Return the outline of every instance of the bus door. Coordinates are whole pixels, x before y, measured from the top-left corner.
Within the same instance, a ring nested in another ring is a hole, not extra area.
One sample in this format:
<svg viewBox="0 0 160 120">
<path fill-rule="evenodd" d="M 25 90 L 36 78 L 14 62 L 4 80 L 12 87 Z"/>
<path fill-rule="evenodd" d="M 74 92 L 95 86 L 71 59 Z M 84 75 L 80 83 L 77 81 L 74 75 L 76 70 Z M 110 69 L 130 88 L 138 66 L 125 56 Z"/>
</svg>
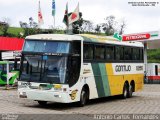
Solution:
<svg viewBox="0 0 160 120">
<path fill-rule="evenodd" d="M 67 76 L 68 78 L 68 83 L 70 87 L 74 85 L 78 81 L 80 73 L 81 61 L 81 42 L 79 41 L 75 41 L 72 43 L 72 47 L 71 54 L 68 59 L 68 74 L 67 72 L 68 76 Z"/>
</svg>

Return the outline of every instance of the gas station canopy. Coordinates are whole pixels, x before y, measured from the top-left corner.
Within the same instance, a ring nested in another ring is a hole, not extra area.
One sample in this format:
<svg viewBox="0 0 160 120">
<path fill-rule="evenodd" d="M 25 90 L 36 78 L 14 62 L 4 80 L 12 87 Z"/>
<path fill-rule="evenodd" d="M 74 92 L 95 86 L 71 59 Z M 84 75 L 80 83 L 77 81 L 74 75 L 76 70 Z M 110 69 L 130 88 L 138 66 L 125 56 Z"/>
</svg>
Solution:
<svg viewBox="0 0 160 120">
<path fill-rule="evenodd" d="M 125 34 L 122 36 L 122 40 L 125 41 L 138 41 L 144 43 L 147 47 L 147 49 L 156 49 L 160 48 L 160 35 L 159 31 L 151 31 L 149 32 L 138 33 L 130 34 Z"/>
<path fill-rule="evenodd" d="M 21 51 L 23 46 L 24 40 L 25 39 L 20 38 L 16 38 L 6 37 L 0 37 L 0 51 Z"/>
</svg>

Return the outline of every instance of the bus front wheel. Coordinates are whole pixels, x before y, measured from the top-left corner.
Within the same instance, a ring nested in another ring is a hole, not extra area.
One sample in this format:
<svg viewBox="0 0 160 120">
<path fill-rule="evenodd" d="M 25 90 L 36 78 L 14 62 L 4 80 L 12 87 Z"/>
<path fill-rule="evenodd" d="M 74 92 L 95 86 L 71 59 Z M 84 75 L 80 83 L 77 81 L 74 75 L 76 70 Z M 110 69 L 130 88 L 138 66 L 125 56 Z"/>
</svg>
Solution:
<svg viewBox="0 0 160 120">
<path fill-rule="evenodd" d="M 88 95 L 89 92 L 85 89 L 83 88 L 81 92 L 80 99 L 79 106 L 82 107 L 86 104 L 88 99 L 89 99 L 89 93 Z"/>
<path fill-rule="evenodd" d="M 47 101 L 36 101 L 40 104 L 38 105 L 45 106 L 47 105 Z"/>
</svg>

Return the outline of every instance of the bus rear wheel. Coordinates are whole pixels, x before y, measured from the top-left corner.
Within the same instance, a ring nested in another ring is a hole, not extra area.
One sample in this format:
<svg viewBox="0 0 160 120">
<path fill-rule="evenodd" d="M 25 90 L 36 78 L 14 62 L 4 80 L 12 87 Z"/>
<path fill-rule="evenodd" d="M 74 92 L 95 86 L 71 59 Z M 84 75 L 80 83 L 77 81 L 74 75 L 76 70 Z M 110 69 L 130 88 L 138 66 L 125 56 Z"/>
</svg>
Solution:
<svg viewBox="0 0 160 120">
<path fill-rule="evenodd" d="M 81 92 L 79 104 L 80 107 L 84 107 L 82 106 L 86 105 L 87 102 L 89 98 L 89 91 L 87 91 L 87 90 L 83 88 Z"/>
<path fill-rule="evenodd" d="M 36 101 L 40 104 L 38 105 L 45 106 L 47 105 L 47 101 Z"/>
<path fill-rule="evenodd" d="M 123 94 L 120 96 L 124 99 L 126 99 L 128 96 L 129 92 L 127 84 L 125 83 L 123 87 Z"/>
<path fill-rule="evenodd" d="M 128 98 L 132 97 L 133 93 L 133 86 L 131 84 L 129 87 L 128 94 Z"/>
</svg>

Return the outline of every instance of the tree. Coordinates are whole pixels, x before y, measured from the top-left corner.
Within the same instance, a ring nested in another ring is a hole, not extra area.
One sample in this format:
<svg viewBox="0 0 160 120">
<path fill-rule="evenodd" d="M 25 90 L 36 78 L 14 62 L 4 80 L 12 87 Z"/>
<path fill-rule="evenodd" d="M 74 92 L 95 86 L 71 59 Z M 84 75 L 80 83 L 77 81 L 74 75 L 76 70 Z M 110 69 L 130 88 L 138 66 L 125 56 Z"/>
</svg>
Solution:
<svg viewBox="0 0 160 120">
<path fill-rule="evenodd" d="M 1 31 L 3 36 L 7 36 L 7 31 L 9 27 L 9 24 L 4 22 L 0 22 L 0 31 Z"/>
<path fill-rule="evenodd" d="M 94 29 L 97 34 L 101 33 L 101 25 L 97 24 L 95 28 L 96 29 Z"/>
<path fill-rule="evenodd" d="M 10 19 L 8 18 L 3 18 L 2 22 L 0 22 L 0 31 L 1 31 L 3 36 L 7 36 L 9 34 L 7 32 L 9 27 L 9 23 Z"/>
<path fill-rule="evenodd" d="M 120 22 L 120 26 L 119 35 L 122 35 L 124 32 L 124 30 L 126 26 L 126 24 L 124 20 L 123 19 L 121 24 Z"/>
<path fill-rule="evenodd" d="M 83 22 L 81 28 L 81 32 L 89 32 L 87 33 L 93 32 L 94 29 L 93 24 L 91 21 L 87 20 L 83 20 Z"/>
<path fill-rule="evenodd" d="M 115 31 L 115 26 L 116 24 L 115 17 L 112 15 L 105 18 L 105 23 L 102 23 L 102 28 L 105 33 L 107 36 L 112 35 L 113 35 Z"/>
<path fill-rule="evenodd" d="M 126 24 L 125 20 L 120 21 L 122 22 L 116 21 L 116 20 L 114 16 L 112 15 L 110 16 L 109 16 L 105 18 L 105 22 L 103 23 L 102 24 L 101 28 L 102 28 L 105 33 L 105 34 L 109 36 L 110 35 L 112 35 L 116 32 L 120 34 L 121 36 L 124 32 L 125 27 L 126 29 Z"/>
<path fill-rule="evenodd" d="M 38 33 L 41 31 L 38 29 L 38 23 L 34 22 L 33 18 L 31 16 L 29 19 L 29 23 L 24 22 L 20 21 L 19 23 L 21 28 L 23 28 L 24 32 L 23 36 L 26 36 Z"/>
</svg>

